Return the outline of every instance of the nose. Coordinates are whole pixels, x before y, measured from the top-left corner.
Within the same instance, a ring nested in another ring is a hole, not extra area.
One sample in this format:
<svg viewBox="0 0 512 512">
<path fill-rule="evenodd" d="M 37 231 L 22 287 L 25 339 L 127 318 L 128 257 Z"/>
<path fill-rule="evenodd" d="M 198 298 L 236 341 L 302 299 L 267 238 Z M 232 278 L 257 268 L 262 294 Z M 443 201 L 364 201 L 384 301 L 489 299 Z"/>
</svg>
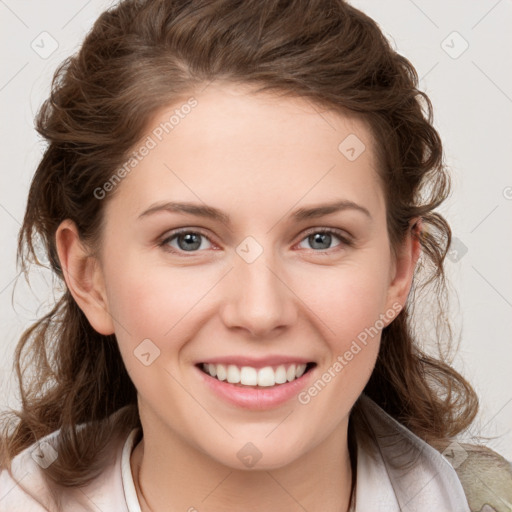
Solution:
<svg viewBox="0 0 512 512">
<path fill-rule="evenodd" d="M 238 328 L 250 333 L 253 338 L 270 338 L 280 333 L 285 327 L 293 324 L 297 317 L 296 298 L 286 281 L 286 273 L 278 268 L 270 250 L 266 250 L 254 261 L 249 263 L 236 254 L 234 267 L 225 283 L 227 300 L 224 306 L 222 314 L 225 325 L 231 329 Z"/>
</svg>

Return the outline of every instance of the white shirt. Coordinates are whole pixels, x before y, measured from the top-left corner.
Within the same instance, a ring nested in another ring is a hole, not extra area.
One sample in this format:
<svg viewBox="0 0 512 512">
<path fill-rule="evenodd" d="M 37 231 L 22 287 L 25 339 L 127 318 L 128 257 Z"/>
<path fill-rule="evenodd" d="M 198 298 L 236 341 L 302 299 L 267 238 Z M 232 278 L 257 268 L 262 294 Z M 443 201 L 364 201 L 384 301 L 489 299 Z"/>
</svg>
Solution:
<svg viewBox="0 0 512 512">
<path fill-rule="evenodd" d="M 439 452 L 397 422 L 369 398 L 363 395 L 361 399 L 362 410 L 376 438 L 373 446 L 363 449 L 359 442 L 357 449 L 357 479 L 355 512 L 471 512 L 462 487 L 454 468 Z M 139 433 L 139 429 L 133 429 L 125 439 L 111 444 L 112 455 L 110 463 L 103 470 L 100 475 L 84 488 L 67 488 L 52 484 L 45 479 L 44 469 L 37 461 L 37 442 L 14 457 L 12 464 L 14 480 L 5 469 L 0 472 L 0 512 L 120 512 L 141 512 L 131 471 L 130 456 Z M 48 460 L 48 448 L 59 434 L 59 429 L 43 438 L 40 443 L 46 442 Z M 410 466 L 404 471 L 397 466 L 409 461 Z M 59 510 L 58 501 L 62 504 Z"/>
</svg>

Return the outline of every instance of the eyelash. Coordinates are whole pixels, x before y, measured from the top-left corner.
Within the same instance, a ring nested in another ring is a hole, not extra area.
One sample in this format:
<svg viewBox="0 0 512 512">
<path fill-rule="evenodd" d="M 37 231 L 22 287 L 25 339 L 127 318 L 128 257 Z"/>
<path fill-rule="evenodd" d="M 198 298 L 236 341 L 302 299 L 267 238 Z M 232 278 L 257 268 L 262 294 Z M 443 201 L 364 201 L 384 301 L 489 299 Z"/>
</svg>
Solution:
<svg viewBox="0 0 512 512">
<path fill-rule="evenodd" d="M 166 251 L 175 254 L 183 255 L 185 257 L 192 257 L 196 253 L 203 252 L 199 250 L 189 252 L 172 248 L 168 245 L 170 241 L 183 234 L 198 234 L 206 238 L 209 242 L 213 244 L 212 240 L 202 230 L 198 229 L 182 228 L 173 231 L 160 242 L 157 244 Z M 301 242 L 310 236 L 317 233 L 334 235 L 340 240 L 341 244 L 330 249 L 321 250 L 309 249 L 315 253 L 322 254 L 336 252 L 342 246 L 350 247 L 353 246 L 353 241 L 345 235 L 343 231 L 333 228 L 312 228 L 305 233 L 303 237 L 299 242 Z"/>
</svg>

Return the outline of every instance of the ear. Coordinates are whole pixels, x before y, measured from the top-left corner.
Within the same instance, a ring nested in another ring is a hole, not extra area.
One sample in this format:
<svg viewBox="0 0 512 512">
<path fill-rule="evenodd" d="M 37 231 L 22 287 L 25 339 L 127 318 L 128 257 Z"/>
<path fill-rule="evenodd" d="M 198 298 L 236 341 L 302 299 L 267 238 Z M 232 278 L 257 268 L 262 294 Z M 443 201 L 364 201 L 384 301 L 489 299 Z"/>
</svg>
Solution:
<svg viewBox="0 0 512 512">
<path fill-rule="evenodd" d="M 402 244 L 397 250 L 397 254 L 390 277 L 391 281 L 388 289 L 387 302 L 387 308 L 396 310 L 396 305 L 399 304 L 401 309 L 403 308 L 407 299 L 411 286 L 417 262 L 421 254 L 421 249 L 420 238 L 422 234 L 423 226 L 421 218 L 415 218 L 410 221 L 408 230 Z"/>
<path fill-rule="evenodd" d="M 107 335 L 114 333 L 114 324 L 108 309 L 108 304 L 102 270 L 98 260 L 88 250 L 81 240 L 75 223 L 69 219 L 65 219 L 59 226 L 56 232 L 56 246 L 62 270 L 67 286 L 76 302 L 87 318 L 93 328 L 100 334 Z"/>
</svg>

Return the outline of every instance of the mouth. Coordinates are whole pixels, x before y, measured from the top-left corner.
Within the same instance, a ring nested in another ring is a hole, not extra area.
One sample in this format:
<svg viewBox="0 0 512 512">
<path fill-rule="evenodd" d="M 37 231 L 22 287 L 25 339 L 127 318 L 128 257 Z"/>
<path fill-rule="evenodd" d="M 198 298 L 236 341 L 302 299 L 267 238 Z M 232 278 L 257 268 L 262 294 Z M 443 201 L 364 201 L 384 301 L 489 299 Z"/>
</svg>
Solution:
<svg viewBox="0 0 512 512">
<path fill-rule="evenodd" d="M 235 386 L 243 388 L 253 388 L 257 389 L 266 388 L 275 388 L 288 383 L 293 382 L 312 370 L 317 364 L 314 362 L 300 363 L 282 364 L 257 368 L 250 366 L 240 366 L 232 364 L 223 364 L 199 363 L 194 365 L 200 370 L 207 375 L 221 382 L 226 382 Z"/>
</svg>

